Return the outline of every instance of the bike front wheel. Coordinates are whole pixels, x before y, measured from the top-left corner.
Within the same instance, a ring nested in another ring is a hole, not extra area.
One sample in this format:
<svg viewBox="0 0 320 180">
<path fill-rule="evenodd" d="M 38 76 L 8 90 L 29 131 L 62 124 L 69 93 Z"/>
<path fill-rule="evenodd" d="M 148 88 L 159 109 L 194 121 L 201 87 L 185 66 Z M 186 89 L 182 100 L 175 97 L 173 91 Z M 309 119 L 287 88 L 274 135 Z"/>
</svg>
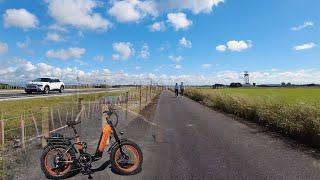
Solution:
<svg viewBox="0 0 320 180">
<path fill-rule="evenodd" d="M 111 167 L 113 171 L 121 175 L 131 175 L 136 174 L 141 171 L 143 159 L 143 155 L 141 150 L 139 146 L 135 143 L 130 141 L 125 141 L 121 143 L 121 147 L 118 143 L 111 151 L 110 156 Z"/>
</svg>

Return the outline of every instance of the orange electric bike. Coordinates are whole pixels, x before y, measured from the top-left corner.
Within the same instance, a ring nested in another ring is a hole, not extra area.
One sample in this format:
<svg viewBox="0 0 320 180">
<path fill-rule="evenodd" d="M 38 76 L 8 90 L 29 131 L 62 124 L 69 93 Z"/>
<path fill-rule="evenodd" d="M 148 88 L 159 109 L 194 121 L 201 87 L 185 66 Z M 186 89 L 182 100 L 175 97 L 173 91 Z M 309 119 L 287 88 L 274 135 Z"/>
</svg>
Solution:
<svg viewBox="0 0 320 180">
<path fill-rule="evenodd" d="M 56 133 L 49 138 L 47 138 L 47 146 L 45 147 L 40 159 L 41 164 L 41 168 L 46 177 L 50 179 L 64 179 L 73 176 L 80 171 L 82 174 L 87 175 L 91 178 L 92 171 L 91 166 L 92 162 L 96 161 L 102 158 L 103 152 L 113 136 L 115 141 L 109 148 L 107 152 L 109 153 L 111 167 L 113 171 L 121 175 L 130 175 L 138 173 L 141 170 L 143 159 L 142 151 L 138 145 L 130 140 L 119 137 L 115 128 L 118 123 L 118 117 L 115 111 L 111 106 L 105 112 L 107 124 L 104 127 L 95 154 L 91 154 L 87 153 L 87 143 L 81 141 L 75 126 L 82 122 L 71 121 L 67 122 L 68 126 L 73 129 L 75 136 L 74 138 L 67 138 L 60 134 Z"/>
</svg>

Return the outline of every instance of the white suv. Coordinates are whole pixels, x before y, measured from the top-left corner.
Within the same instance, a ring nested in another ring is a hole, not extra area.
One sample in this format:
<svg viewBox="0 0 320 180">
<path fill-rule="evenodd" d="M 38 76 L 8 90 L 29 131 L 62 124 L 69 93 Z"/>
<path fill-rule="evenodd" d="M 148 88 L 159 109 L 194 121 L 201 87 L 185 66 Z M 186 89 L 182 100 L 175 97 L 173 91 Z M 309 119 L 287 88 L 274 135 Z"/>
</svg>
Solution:
<svg viewBox="0 0 320 180">
<path fill-rule="evenodd" d="M 64 83 L 60 80 L 59 79 L 43 78 L 38 78 L 28 83 L 25 88 L 25 92 L 29 94 L 30 94 L 33 92 L 43 92 L 44 94 L 48 94 L 50 90 L 51 91 L 58 91 L 61 93 L 63 92 L 65 87 Z"/>
</svg>

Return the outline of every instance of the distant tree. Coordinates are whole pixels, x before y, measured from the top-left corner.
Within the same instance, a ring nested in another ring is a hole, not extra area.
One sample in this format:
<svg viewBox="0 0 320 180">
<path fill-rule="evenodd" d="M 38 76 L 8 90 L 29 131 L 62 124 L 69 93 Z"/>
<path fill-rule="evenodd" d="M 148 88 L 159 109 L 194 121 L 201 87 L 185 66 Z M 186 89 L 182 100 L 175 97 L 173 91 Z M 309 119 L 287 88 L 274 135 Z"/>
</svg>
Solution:
<svg viewBox="0 0 320 180">
<path fill-rule="evenodd" d="M 238 82 L 236 83 L 237 82 L 232 82 L 229 87 L 232 88 L 237 88 L 242 87 L 242 84 Z"/>
<path fill-rule="evenodd" d="M 223 84 L 215 84 L 211 87 L 215 88 L 219 88 L 224 87 L 226 86 Z"/>
<path fill-rule="evenodd" d="M 305 85 L 307 86 L 316 86 L 316 84 L 312 83 L 310 84 Z"/>
<path fill-rule="evenodd" d="M 286 84 L 287 83 L 283 82 L 282 81 L 281 86 L 286 86 Z"/>
</svg>

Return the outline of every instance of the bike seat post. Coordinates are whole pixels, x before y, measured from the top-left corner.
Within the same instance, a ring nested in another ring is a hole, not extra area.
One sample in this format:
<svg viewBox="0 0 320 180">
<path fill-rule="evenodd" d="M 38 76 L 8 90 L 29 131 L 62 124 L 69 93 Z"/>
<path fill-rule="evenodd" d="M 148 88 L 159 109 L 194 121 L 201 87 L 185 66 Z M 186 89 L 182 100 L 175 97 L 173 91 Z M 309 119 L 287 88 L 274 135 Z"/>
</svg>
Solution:
<svg viewBox="0 0 320 180">
<path fill-rule="evenodd" d="M 75 127 L 76 126 L 71 126 L 71 127 L 73 130 L 76 137 L 78 136 L 78 133 Z"/>
</svg>

